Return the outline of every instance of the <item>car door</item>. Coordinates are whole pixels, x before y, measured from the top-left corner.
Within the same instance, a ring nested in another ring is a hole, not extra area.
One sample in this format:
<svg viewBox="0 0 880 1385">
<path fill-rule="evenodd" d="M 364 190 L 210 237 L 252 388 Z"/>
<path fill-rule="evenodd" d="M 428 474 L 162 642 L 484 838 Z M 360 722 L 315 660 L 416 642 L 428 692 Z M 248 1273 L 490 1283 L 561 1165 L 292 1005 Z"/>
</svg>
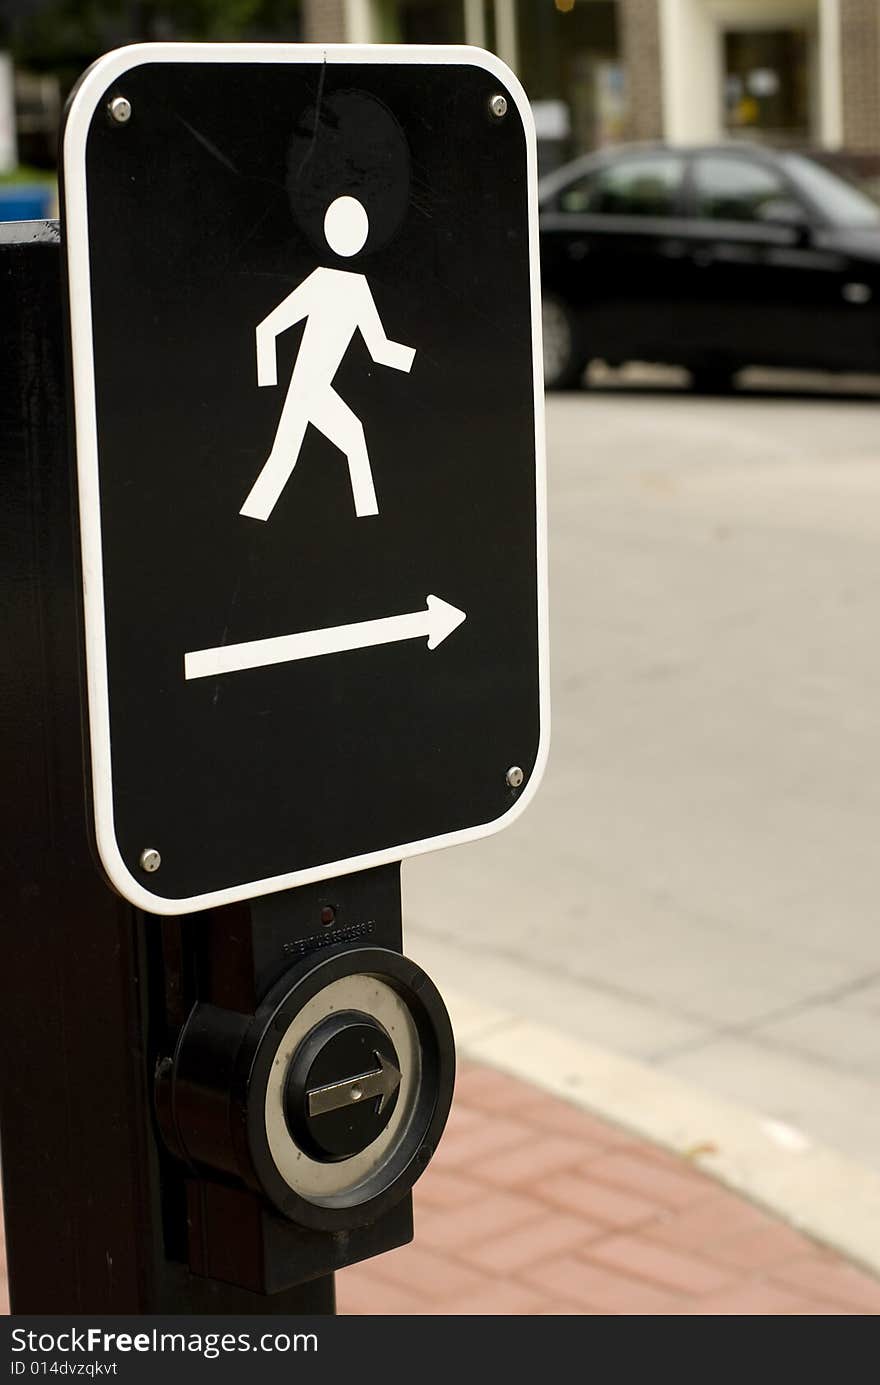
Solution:
<svg viewBox="0 0 880 1385">
<path fill-rule="evenodd" d="M 583 314 L 585 336 L 591 356 L 603 356 L 611 362 L 635 358 L 669 360 L 669 314 L 682 308 L 682 267 L 677 259 L 664 259 L 663 247 L 685 229 L 681 219 L 687 161 L 682 153 L 657 149 L 609 158 L 564 184 L 542 209 L 541 228 L 542 270 L 545 294 L 557 294 Z"/>
<path fill-rule="evenodd" d="M 834 326 L 843 305 L 850 260 L 836 248 L 823 242 L 816 212 L 801 197 L 782 171 L 768 159 L 738 151 L 717 150 L 694 154 L 688 185 L 688 205 L 693 217 L 677 251 L 688 266 L 691 281 L 687 295 L 698 305 L 690 320 L 697 328 L 689 345 L 698 351 L 697 364 L 844 367 L 849 363 L 853 344 L 840 338 Z"/>
</svg>

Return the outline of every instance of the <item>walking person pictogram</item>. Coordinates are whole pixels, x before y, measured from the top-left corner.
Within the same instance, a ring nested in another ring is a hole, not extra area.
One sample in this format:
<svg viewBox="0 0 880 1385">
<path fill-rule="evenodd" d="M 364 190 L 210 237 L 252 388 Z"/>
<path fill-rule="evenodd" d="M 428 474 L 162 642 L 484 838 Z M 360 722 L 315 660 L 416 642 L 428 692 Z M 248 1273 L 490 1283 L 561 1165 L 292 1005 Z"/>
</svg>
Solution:
<svg viewBox="0 0 880 1385">
<path fill-rule="evenodd" d="M 320 266 L 298 285 L 256 328 L 257 377 L 259 386 L 277 385 L 276 337 L 305 317 L 307 321 L 271 451 L 239 513 L 263 521 L 269 518 L 297 462 L 307 428 L 311 424 L 346 455 L 357 517 L 379 514 L 363 423 L 332 387 L 332 381 L 355 334 L 359 329 L 374 362 L 409 373 L 416 349 L 388 340 L 364 274 Z M 330 204 L 324 219 L 324 234 L 331 251 L 345 258 L 358 254 L 366 241 L 370 223 L 365 209 L 357 199 L 343 195 Z"/>
</svg>

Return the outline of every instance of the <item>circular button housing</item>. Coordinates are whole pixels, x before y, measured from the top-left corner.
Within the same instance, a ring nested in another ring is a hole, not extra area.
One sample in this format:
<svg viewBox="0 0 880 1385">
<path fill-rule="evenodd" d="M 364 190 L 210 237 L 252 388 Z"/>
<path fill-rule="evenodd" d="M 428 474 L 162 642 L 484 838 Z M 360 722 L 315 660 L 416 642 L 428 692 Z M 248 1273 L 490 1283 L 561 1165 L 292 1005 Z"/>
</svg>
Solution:
<svg viewBox="0 0 880 1385">
<path fill-rule="evenodd" d="M 243 1029 L 236 1016 L 228 1048 L 234 1056 L 231 1078 L 231 1146 L 201 1161 L 231 1172 L 240 1170 L 246 1185 L 261 1191 L 281 1214 L 300 1226 L 331 1233 L 371 1225 L 407 1194 L 431 1160 L 449 1112 L 454 1082 L 455 1050 L 449 1019 L 440 996 L 424 972 L 399 953 L 379 947 L 338 948 L 306 960 L 277 981 Z M 210 1064 L 200 1037 L 204 1034 L 212 1051 L 223 1013 L 207 1005 L 196 1009 L 179 1044 L 177 1060 L 195 1075 L 177 1110 L 177 1121 L 186 1127 L 181 1143 L 188 1155 L 204 1135 L 199 1099 Z"/>
<path fill-rule="evenodd" d="M 289 1069 L 284 1096 L 285 1115 L 290 1132 L 297 1145 L 314 1159 L 331 1162 L 347 1159 L 366 1150 L 387 1126 L 395 1110 L 401 1084 L 400 1058 L 388 1033 L 376 1019 L 353 1009 L 333 1014 L 313 1027 L 295 1051 Z"/>
</svg>

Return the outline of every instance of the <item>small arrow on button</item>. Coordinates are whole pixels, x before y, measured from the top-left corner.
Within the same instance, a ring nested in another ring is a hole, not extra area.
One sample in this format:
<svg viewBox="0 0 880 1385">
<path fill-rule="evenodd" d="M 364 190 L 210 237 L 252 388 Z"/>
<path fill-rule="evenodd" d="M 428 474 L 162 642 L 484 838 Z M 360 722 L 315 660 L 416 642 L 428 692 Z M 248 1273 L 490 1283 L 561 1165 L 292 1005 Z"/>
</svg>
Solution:
<svg viewBox="0 0 880 1385">
<path fill-rule="evenodd" d="M 309 1117 L 344 1109 L 362 1101 L 367 1101 L 378 1096 L 380 1098 L 376 1113 L 380 1114 L 384 1107 L 400 1086 L 401 1074 L 393 1062 L 374 1050 L 373 1056 L 378 1065 L 377 1069 L 310 1090 L 307 1094 L 307 1104 Z"/>
</svg>

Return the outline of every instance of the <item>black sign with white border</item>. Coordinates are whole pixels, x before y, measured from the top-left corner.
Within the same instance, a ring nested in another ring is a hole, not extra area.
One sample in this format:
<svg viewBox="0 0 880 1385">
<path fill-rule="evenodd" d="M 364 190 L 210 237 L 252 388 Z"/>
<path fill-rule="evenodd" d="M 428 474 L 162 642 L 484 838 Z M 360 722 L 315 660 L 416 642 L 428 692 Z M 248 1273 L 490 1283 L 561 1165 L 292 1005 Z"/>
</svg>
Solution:
<svg viewBox="0 0 880 1385">
<path fill-rule="evenodd" d="M 84 75 L 68 111 L 63 143 L 63 230 L 67 247 L 94 821 L 99 855 L 111 883 L 136 906 L 161 914 L 188 913 L 488 835 L 516 819 L 538 786 L 548 747 L 545 500 L 535 146 L 530 107 L 514 75 L 492 55 L 470 48 L 151 44 L 111 52 Z"/>
</svg>

